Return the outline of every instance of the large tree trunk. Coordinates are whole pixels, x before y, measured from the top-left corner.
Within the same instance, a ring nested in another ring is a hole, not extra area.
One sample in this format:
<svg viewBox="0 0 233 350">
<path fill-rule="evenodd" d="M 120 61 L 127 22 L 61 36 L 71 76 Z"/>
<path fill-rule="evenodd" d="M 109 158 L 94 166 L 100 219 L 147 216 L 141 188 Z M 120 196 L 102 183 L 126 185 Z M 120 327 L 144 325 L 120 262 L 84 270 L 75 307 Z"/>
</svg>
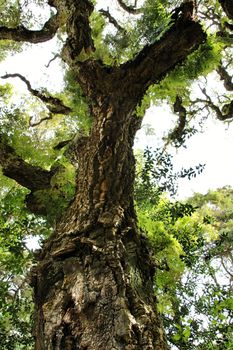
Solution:
<svg viewBox="0 0 233 350">
<path fill-rule="evenodd" d="M 154 270 L 147 239 L 138 231 L 133 203 L 134 160 L 132 148 L 135 133 L 140 125 L 140 119 L 131 116 L 137 99 L 129 101 L 119 99 L 116 95 L 103 100 L 93 107 L 94 123 L 90 137 L 76 140 L 73 151 L 78 159 L 78 179 L 76 196 L 67 213 L 54 234 L 45 244 L 39 258 L 40 262 L 34 271 L 33 282 L 35 291 L 36 313 L 35 326 L 36 350 L 49 349 L 112 350 L 125 349 L 167 349 L 161 322 L 156 310 L 156 302 L 153 290 Z"/>
</svg>

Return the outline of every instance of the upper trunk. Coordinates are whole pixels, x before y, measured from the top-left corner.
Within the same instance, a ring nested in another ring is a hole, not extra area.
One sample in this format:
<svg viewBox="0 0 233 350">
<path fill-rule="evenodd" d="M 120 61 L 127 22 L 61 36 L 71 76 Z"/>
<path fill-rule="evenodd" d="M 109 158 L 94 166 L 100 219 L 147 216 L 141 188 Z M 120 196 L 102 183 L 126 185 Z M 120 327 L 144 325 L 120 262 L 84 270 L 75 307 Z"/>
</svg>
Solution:
<svg viewBox="0 0 233 350">
<path fill-rule="evenodd" d="M 85 229 L 98 223 L 109 226 L 120 225 L 122 219 L 126 214 L 134 218 L 133 199 L 134 163 L 133 150 L 132 150 L 135 134 L 141 123 L 141 119 L 131 115 L 136 105 L 136 101 L 131 100 L 125 103 L 117 98 L 103 95 L 102 101 L 99 101 L 99 106 L 95 105 L 92 110 L 94 122 L 90 136 L 77 138 L 71 146 L 70 151 L 75 158 L 78 165 L 77 174 L 77 184 L 76 197 L 69 209 L 67 215 L 67 222 L 69 230 L 81 229 Z M 62 230 L 66 229 L 62 225 Z"/>
</svg>

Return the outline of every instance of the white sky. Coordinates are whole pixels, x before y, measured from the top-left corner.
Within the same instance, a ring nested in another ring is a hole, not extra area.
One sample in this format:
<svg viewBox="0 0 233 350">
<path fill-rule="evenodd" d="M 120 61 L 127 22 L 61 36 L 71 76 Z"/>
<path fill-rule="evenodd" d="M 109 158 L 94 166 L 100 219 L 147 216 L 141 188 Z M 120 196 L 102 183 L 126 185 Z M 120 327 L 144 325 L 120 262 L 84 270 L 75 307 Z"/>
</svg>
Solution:
<svg viewBox="0 0 233 350">
<path fill-rule="evenodd" d="M 179 183 L 179 189 L 178 198 L 185 198 L 190 196 L 195 192 L 207 193 L 208 189 L 213 189 L 227 185 L 233 186 L 233 164 L 231 154 L 233 147 L 233 124 L 227 125 L 215 119 L 215 115 L 204 124 L 204 133 L 199 133 L 193 136 L 186 142 L 187 148 L 181 148 L 177 151 L 173 150 L 174 154 L 174 166 L 179 171 L 182 167 L 186 168 L 200 164 L 207 164 L 202 174 L 191 180 L 181 179 Z M 159 141 L 173 124 L 172 121 L 177 120 L 164 105 L 163 107 L 152 107 L 148 110 L 144 119 L 144 124 L 150 124 L 156 131 L 156 136 L 146 136 L 142 129 L 138 134 L 138 139 L 136 143 L 136 147 L 145 147 L 147 146 L 155 148 Z"/>
<path fill-rule="evenodd" d="M 233 149 L 233 125 L 230 125 L 227 130 L 227 125 L 215 120 L 213 115 L 206 124 L 204 133 L 195 135 L 187 142 L 187 149 L 180 149 L 174 157 L 174 163 L 177 170 L 182 167 L 186 168 L 197 165 L 200 163 L 205 163 L 206 167 L 203 173 L 195 179 L 190 181 L 186 180 L 181 181 L 179 189 L 179 198 L 183 198 L 191 195 L 195 192 L 200 192 L 204 193 L 211 189 L 228 185 L 233 186 L 233 164 L 231 158 L 231 153 Z M 31 81 L 32 87 L 48 87 L 53 90 L 59 90 L 62 83 L 62 75 L 59 64 L 59 60 L 53 61 L 48 69 L 45 66 L 56 52 L 56 39 L 44 44 L 34 45 L 32 49 L 28 49 L 28 53 L 21 53 L 9 58 L 4 62 L 0 63 L 0 75 L 7 73 L 21 73 Z M 171 128 L 174 122 L 174 115 L 170 114 L 168 109 L 163 106 L 161 107 L 152 107 L 148 110 L 144 119 L 144 124 L 150 124 L 156 131 L 156 136 L 145 136 L 143 130 L 138 133 L 137 140 L 135 144 L 136 148 L 143 148 L 147 145 L 155 149 L 158 145 L 158 141 L 164 134 L 164 132 Z M 9 79 L 8 81 L 15 83 L 19 90 L 25 89 L 25 84 L 21 83 L 18 79 Z M 6 79 L 0 82 L 5 83 Z"/>
</svg>

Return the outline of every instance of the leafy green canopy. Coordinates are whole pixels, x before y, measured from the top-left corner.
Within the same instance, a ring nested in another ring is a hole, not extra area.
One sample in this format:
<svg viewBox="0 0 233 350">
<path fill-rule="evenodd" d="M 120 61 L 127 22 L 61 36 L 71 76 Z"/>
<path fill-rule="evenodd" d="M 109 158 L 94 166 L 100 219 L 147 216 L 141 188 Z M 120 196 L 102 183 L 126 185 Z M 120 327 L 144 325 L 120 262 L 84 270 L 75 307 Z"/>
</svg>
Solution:
<svg viewBox="0 0 233 350">
<path fill-rule="evenodd" d="M 191 177 L 202 170 L 202 165 L 173 175 L 171 157 L 158 150 L 153 155 L 148 149 L 140 158 L 138 168 L 138 176 L 135 187 L 135 195 L 140 227 L 145 231 L 150 239 L 157 270 L 155 285 L 160 310 L 164 315 L 164 320 L 170 342 L 178 349 L 193 349 L 202 350 L 231 349 L 232 343 L 229 324 L 232 320 L 232 302 L 229 291 L 229 280 L 224 284 L 217 282 L 216 263 L 220 264 L 221 270 L 227 269 L 231 255 L 230 240 L 232 236 L 232 189 L 225 189 L 210 193 L 206 196 L 196 196 L 187 203 L 171 202 L 162 192 L 167 191 L 176 192 L 176 178 L 185 176 Z M 60 114 L 48 118 L 48 109 L 36 98 L 27 94 L 16 101 L 12 88 L 8 83 L 0 86 L 1 105 L 0 114 L 1 137 L 16 149 L 17 153 L 30 163 L 39 165 L 46 169 L 59 167 L 60 171 L 51 179 L 52 185 L 46 196 L 38 191 L 37 196 L 45 199 L 47 218 L 36 217 L 27 211 L 24 204 L 24 198 L 29 192 L 1 175 L 0 236 L 0 349 L 32 349 L 31 326 L 31 292 L 25 278 L 33 263 L 33 257 L 26 244 L 28 238 L 35 236 L 41 240 L 48 236 L 57 215 L 61 215 L 64 208 L 69 202 L 74 192 L 75 180 L 75 171 L 69 160 L 63 147 L 57 147 L 61 142 L 72 139 L 77 132 L 87 135 L 92 123 L 87 102 L 83 97 L 72 71 L 66 71 L 64 89 L 57 96 L 73 111 L 68 115 L 64 116 Z M 94 54 L 95 59 L 100 59 L 106 64 L 118 65 L 133 57 L 139 49 L 158 40 L 169 27 L 171 23 L 171 11 L 182 1 L 160 1 L 146 0 L 143 5 L 142 14 L 135 18 L 127 17 L 117 20 L 124 30 L 120 30 L 109 26 L 108 21 L 96 10 L 92 15 L 91 21 L 96 50 Z M 215 26 L 210 29 L 208 40 L 181 65 L 168 74 L 160 84 L 151 87 L 137 110 L 138 115 L 143 116 L 146 108 L 152 103 L 158 103 L 165 99 L 174 104 L 177 94 L 182 95 L 185 107 L 190 103 L 190 85 L 201 75 L 206 75 L 219 65 L 221 58 L 228 61 L 225 47 L 232 44 L 232 37 L 225 32 L 219 36 L 215 33 L 220 29 Z M 42 10 L 45 1 L 28 1 L 23 4 L 13 1 L 0 1 L 1 18 L 0 25 L 15 27 L 20 23 L 27 24 L 28 29 L 44 23 L 45 14 L 33 17 L 30 5 L 36 6 Z M 25 45 L 1 40 L 0 47 L 0 60 L 25 48 Z M 219 4 L 211 1 L 205 1 L 202 6 L 213 9 L 218 16 L 221 11 Z M 62 29 L 58 36 L 60 42 L 65 39 Z M 213 341 L 212 334 L 218 334 L 217 340 Z M 31 125 L 36 114 L 36 126 Z M 201 316 L 208 318 L 207 322 L 202 321 Z M 226 18 L 220 20 L 222 27 Z"/>
<path fill-rule="evenodd" d="M 233 343 L 232 332 L 233 310 L 232 287 L 232 250 L 233 190 L 228 187 L 209 192 L 205 195 L 197 194 L 186 202 L 172 202 L 161 192 L 159 183 L 164 177 L 164 173 L 168 174 L 168 185 L 176 181 L 177 174 L 169 174 L 170 164 L 165 161 L 163 167 L 156 167 L 156 177 L 152 165 L 151 157 L 148 161 L 148 149 L 142 159 L 138 177 L 136 183 L 136 194 L 139 225 L 148 236 L 150 240 L 157 270 L 155 277 L 155 289 L 158 300 L 158 307 L 163 316 L 168 339 L 174 349 L 206 350 L 231 349 Z M 143 193 L 152 194 L 144 197 Z"/>
<path fill-rule="evenodd" d="M 10 181 L 5 180 L 1 174 L 1 184 L 4 180 L 4 187 L 2 187 L 0 195 L 0 346 L 2 350 L 28 349 L 32 349 L 33 340 L 31 335 L 32 325 L 32 316 L 33 306 L 31 290 L 27 282 L 27 276 L 34 260 L 32 253 L 27 247 L 27 243 L 28 239 L 35 237 L 43 239 L 49 234 L 50 230 L 44 219 L 35 217 L 26 210 L 24 202 L 25 195 L 27 191 Z"/>
<path fill-rule="evenodd" d="M 88 108 L 88 102 L 83 98 L 81 90 L 76 81 L 72 71 L 67 71 L 64 77 L 65 81 L 63 92 L 55 95 L 62 99 L 65 105 L 69 106 L 73 111 L 67 116 L 57 115 L 47 119 L 48 109 L 36 97 L 28 99 L 27 93 L 16 103 L 15 101 L 1 110 L 1 132 L 8 136 L 8 141 L 25 159 L 43 166 L 50 168 L 60 155 L 53 149 L 60 141 L 72 138 L 79 129 L 85 134 L 89 131 L 92 122 Z M 118 64 L 135 56 L 136 52 L 146 44 L 150 44 L 158 40 L 169 27 L 172 22 L 171 17 L 172 9 L 181 2 L 157 1 L 146 0 L 142 8 L 142 14 L 134 18 L 127 16 L 120 19 L 124 31 L 118 30 L 109 25 L 107 20 L 99 12 L 94 11 L 91 18 L 92 32 L 96 47 L 95 58 L 100 59 L 107 64 Z M 223 46 L 213 33 L 211 34 L 207 42 L 188 58 L 186 62 L 169 73 L 161 83 L 150 87 L 142 102 L 137 109 L 137 114 L 143 116 L 147 107 L 152 103 L 157 103 L 161 100 L 166 99 L 173 104 L 178 93 L 185 98 L 183 102 L 187 105 L 189 101 L 191 83 L 202 74 L 206 75 L 214 69 L 219 63 Z M 2 3 L 3 16 L 1 20 L 6 25 L 15 26 L 19 23 L 27 23 L 27 28 L 33 20 L 38 26 L 44 18 L 43 10 L 35 19 L 30 7 L 20 6 L 18 1 L 10 1 L 6 6 Z M 37 116 L 36 123 L 46 118 L 46 121 L 33 128 L 28 128 L 28 124 L 33 124 L 35 114 Z M 43 1 L 32 1 L 28 4 L 35 4 L 37 8 L 42 8 Z M 58 36 L 58 42 L 66 39 L 61 31 Z M 9 89 L 3 85 L 0 90 Z M 1 52 L 6 53 L 5 46 Z M 10 23 L 13 17 L 16 22 Z M 4 46 L 9 44 L 1 41 Z M 10 92 L 4 93 L 10 97 Z M 11 52 L 15 53 L 15 47 Z M 119 36 L 120 42 L 116 41 Z"/>
</svg>

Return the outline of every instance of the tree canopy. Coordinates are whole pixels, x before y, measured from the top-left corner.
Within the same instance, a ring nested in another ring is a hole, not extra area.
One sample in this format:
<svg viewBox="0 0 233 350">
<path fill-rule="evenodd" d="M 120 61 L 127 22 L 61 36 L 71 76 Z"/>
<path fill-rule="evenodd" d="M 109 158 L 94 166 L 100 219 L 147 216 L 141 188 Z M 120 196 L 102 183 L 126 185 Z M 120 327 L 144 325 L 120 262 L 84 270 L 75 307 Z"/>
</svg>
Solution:
<svg viewBox="0 0 233 350">
<path fill-rule="evenodd" d="M 205 195 L 197 194 L 185 202 L 170 200 L 165 193 L 175 194 L 177 178 L 191 178 L 204 171 L 202 163 L 174 174 L 170 147 L 182 148 L 209 116 L 213 116 L 224 123 L 230 123 L 233 117 L 232 84 L 232 58 L 233 6 L 231 0 L 181 1 L 158 0 L 132 1 L 115 0 L 105 7 L 98 1 L 27 0 L 0 1 L 0 58 L 2 62 L 22 51 L 29 55 L 32 47 L 51 40 L 56 43 L 56 49 L 47 65 L 48 71 L 57 60 L 63 73 L 63 85 L 56 86 L 56 76 L 50 76 L 46 87 L 33 83 L 33 71 L 26 77 L 12 68 L 1 74 L 0 97 L 0 163 L 1 167 L 0 210 L 0 345 L 3 350 L 33 348 L 32 323 L 40 324 L 38 319 L 33 321 L 33 299 L 31 286 L 35 287 L 35 266 L 47 256 L 46 249 L 51 249 L 51 255 L 58 263 L 77 250 L 79 243 L 88 250 L 96 236 L 86 236 L 92 226 L 98 231 L 100 226 L 113 228 L 105 242 L 113 240 L 113 233 L 120 227 L 122 232 L 127 235 L 129 225 L 136 227 L 148 238 L 154 268 L 153 287 L 157 300 L 157 307 L 162 316 L 169 344 L 175 349 L 215 350 L 232 348 L 232 246 L 232 189 L 228 187 L 209 192 Z M 177 117 L 177 125 L 165 135 L 163 147 L 153 152 L 148 148 L 137 155 L 136 180 L 134 185 L 134 161 L 130 150 L 147 108 L 152 104 L 157 105 L 165 101 Z M 69 221 L 69 232 L 81 232 L 80 242 L 70 243 L 70 238 L 64 238 L 64 243 L 60 248 L 59 234 Z M 28 242 L 34 238 L 46 248 L 31 251 Z M 24 93 L 17 94 L 13 84 L 16 79 L 21 81 L 25 88 Z M 127 237 L 125 246 L 129 246 L 126 261 L 135 263 Z M 52 340 L 68 350 L 69 331 L 66 340 Z M 136 285 L 141 276 L 134 269 L 131 285 Z M 53 269 L 53 277 L 59 286 L 60 270 Z M 91 254 L 100 254 L 99 245 L 93 245 Z M 118 324 L 119 338 L 126 339 L 124 332 Z M 213 89 L 209 82 L 214 76 L 217 88 Z M 46 264 L 39 263 L 37 273 L 44 270 Z M 52 80 L 56 87 L 54 91 L 49 90 Z M 137 263 L 141 266 L 144 257 L 140 256 Z M 36 350 L 43 348 L 37 339 Z M 65 300 L 67 311 L 73 308 Z M 68 266 L 65 275 L 70 273 Z M 136 223 L 135 208 L 138 218 Z"/>
</svg>

